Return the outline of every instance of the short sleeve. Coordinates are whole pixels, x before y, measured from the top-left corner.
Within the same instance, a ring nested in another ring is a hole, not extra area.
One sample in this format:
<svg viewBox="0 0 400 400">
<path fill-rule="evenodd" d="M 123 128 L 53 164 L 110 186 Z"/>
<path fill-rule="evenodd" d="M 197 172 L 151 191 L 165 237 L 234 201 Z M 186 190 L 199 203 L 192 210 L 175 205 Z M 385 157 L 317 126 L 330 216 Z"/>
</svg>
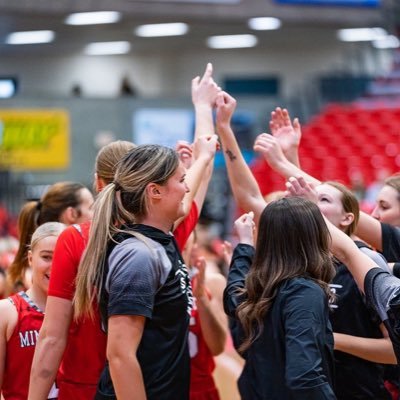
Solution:
<svg viewBox="0 0 400 400">
<path fill-rule="evenodd" d="M 198 209 L 196 204 L 193 200 L 189 214 L 186 217 L 177 227 L 174 232 L 174 236 L 176 241 L 178 245 L 179 250 L 182 252 L 185 245 L 190 235 L 194 229 L 198 221 Z"/>
<path fill-rule="evenodd" d="M 65 299 L 72 300 L 75 290 L 75 282 L 79 264 L 85 247 L 85 240 L 81 233 L 73 226 L 70 226 L 62 232 L 57 241 L 53 257 L 49 286 L 48 295 Z"/>
<path fill-rule="evenodd" d="M 156 294 L 161 285 L 165 282 L 168 275 L 171 269 L 171 264 L 167 256 L 159 251 L 148 248 L 144 243 L 137 239 L 129 239 L 116 246 L 110 255 L 109 260 L 109 273 L 107 278 L 106 287 L 109 293 L 108 310 L 108 315 L 139 315 L 147 318 L 151 318 Z"/>
</svg>

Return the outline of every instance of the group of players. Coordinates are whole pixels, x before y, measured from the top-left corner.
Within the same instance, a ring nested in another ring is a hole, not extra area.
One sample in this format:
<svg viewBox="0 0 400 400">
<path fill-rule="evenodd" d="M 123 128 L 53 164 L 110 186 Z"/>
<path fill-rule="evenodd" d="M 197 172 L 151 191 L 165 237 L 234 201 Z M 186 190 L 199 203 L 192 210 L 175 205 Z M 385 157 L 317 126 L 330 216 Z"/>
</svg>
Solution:
<svg viewBox="0 0 400 400">
<path fill-rule="evenodd" d="M 13 294 L 0 302 L 0 389 L 4 400 L 83 399 L 166 399 L 216 400 L 220 397 L 213 378 L 214 357 L 224 351 L 229 331 L 225 308 L 233 341 L 246 363 L 238 383 L 241 399 L 390 399 L 390 383 L 385 381 L 383 364 L 396 365 L 400 359 L 400 281 L 397 277 L 400 258 L 400 175 L 389 178 L 379 195 L 375 219 L 359 210 L 357 199 L 345 186 L 336 182 L 320 182 L 301 170 L 298 152 L 302 130 L 297 120 L 291 121 L 287 111 L 278 108 L 271 114 L 270 133 L 257 136 L 254 149 L 262 154 L 272 168 L 287 179 L 286 192 L 277 200 L 267 203 L 243 157 L 231 127 L 236 101 L 215 83 L 212 76 L 212 65 L 208 64 L 203 76 L 192 80 L 192 96 L 196 119 L 194 144 L 179 143 L 177 151 L 158 145 L 139 145 L 118 140 L 101 149 L 95 161 L 95 187 L 98 194 L 94 203 L 91 193 L 82 185 L 65 182 L 53 185 L 39 201 L 26 204 L 19 215 L 20 247 L 8 275 Z M 206 269 L 205 258 L 197 255 L 195 229 L 208 187 L 218 140 L 222 147 L 232 191 L 239 207 L 246 212 L 235 223 L 239 244 L 233 252 L 227 283 L 222 275 Z"/>
</svg>

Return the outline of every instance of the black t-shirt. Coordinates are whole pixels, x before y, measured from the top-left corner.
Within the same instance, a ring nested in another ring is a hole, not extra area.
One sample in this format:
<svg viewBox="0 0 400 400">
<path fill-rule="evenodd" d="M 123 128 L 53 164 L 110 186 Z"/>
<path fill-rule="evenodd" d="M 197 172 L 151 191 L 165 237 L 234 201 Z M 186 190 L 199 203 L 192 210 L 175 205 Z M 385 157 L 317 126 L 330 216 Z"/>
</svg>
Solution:
<svg viewBox="0 0 400 400">
<path fill-rule="evenodd" d="M 333 331 L 358 337 L 373 338 L 383 338 L 379 325 L 381 321 L 377 313 L 372 308 L 367 306 L 366 301 L 356 284 L 351 274 L 345 265 L 338 262 L 336 266 L 336 274 L 331 283 L 331 288 L 336 294 L 335 302 L 331 306 L 332 310 L 330 317 Z M 384 369 L 383 365 L 371 362 L 344 352 L 335 350 L 335 394 L 339 400 L 352 399 L 356 400 L 391 399 L 389 392 L 384 388 Z M 355 242 L 362 250 L 367 251 L 363 244 Z M 369 256 L 381 257 L 371 250 Z"/>
<path fill-rule="evenodd" d="M 187 341 L 192 296 L 187 269 L 182 260 L 173 237 L 151 227 L 143 225 L 132 225 L 131 229 L 145 236 L 145 238 L 139 239 L 126 234 L 119 234 L 116 238 L 119 244 L 111 246 L 112 250 L 109 254 L 107 267 L 108 271 L 104 289 L 108 295 L 108 301 L 101 304 L 106 306 L 107 318 L 114 315 L 136 315 L 145 316 L 146 320 L 142 338 L 137 352 L 137 356 L 143 376 L 147 399 L 152 400 L 189 399 L 190 362 Z M 108 364 L 101 375 L 96 399 L 116 399 L 111 379 Z"/>
<path fill-rule="evenodd" d="M 385 223 L 381 223 L 382 235 L 382 252 L 388 262 L 396 262 L 400 261 L 400 228 Z"/>
</svg>

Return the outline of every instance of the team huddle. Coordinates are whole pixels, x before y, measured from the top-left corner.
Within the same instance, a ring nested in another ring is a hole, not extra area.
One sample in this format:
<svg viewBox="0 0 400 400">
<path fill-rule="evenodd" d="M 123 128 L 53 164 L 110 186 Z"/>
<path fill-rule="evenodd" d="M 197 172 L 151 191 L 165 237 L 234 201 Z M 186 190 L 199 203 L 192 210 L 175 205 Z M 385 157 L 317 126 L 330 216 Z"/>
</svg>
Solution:
<svg viewBox="0 0 400 400">
<path fill-rule="evenodd" d="M 3 400 L 85 399 L 224 400 L 214 378 L 215 356 L 223 353 L 231 342 L 244 361 L 237 385 L 241 399 L 390 399 L 398 394 L 400 349 L 400 196 L 400 174 L 387 179 L 378 197 L 374 217 L 361 211 L 356 197 L 346 186 L 336 181 L 322 182 L 302 171 L 298 153 L 302 130 L 297 119 L 292 122 L 287 111 L 278 107 L 271 114 L 270 133 L 262 133 L 255 139 L 254 150 L 263 156 L 271 168 L 287 180 L 285 189 L 272 200 L 263 197 L 256 181 L 245 161 L 231 126 L 237 101 L 217 85 L 212 76 L 212 65 L 208 64 L 203 76 L 192 80 L 192 97 L 195 113 L 195 133 L 193 144 L 178 142 L 176 149 L 153 144 L 137 146 L 131 142 L 115 141 L 100 149 L 95 162 L 94 186 L 97 193 L 95 201 L 85 185 L 62 181 L 51 186 L 40 200 L 27 203 L 20 212 L 18 223 L 20 242 L 15 259 L 7 270 L 9 297 L 0 301 L 0 392 Z M 235 221 L 234 228 L 238 244 L 233 250 L 228 242 L 225 246 L 225 259 L 230 265 L 227 277 L 210 267 L 206 258 L 198 249 L 197 225 L 213 170 L 213 160 L 220 147 L 223 152 L 232 193 L 243 214 Z"/>
</svg>

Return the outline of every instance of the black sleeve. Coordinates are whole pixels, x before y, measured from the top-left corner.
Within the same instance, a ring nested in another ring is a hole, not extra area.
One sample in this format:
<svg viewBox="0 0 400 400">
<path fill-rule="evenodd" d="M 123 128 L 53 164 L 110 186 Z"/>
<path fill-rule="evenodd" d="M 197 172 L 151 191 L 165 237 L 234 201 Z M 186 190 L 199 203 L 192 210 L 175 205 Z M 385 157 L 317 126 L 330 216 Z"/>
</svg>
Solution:
<svg viewBox="0 0 400 400">
<path fill-rule="evenodd" d="M 285 326 L 286 362 L 285 380 L 288 387 L 293 394 L 294 399 L 314 400 L 331 399 L 336 399 L 323 365 L 324 364 L 322 352 L 325 341 L 325 333 L 327 320 L 324 316 L 326 312 L 323 298 L 324 294 L 320 288 L 304 287 L 301 291 L 297 291 L 288 296 L 283 312 L 283 319 Z"/>
<path fill-rule="evenodd" d="M 398 278 L 400 278 L 400 262 L 396 262 L 395 264 L 394 262 L 393 269 L 393 275 Z"/>
<path fill-rule="evenodd" d="M 382 252 L 388 262 L 396 262 L 400 261 L 400 228 L 387 224 L 381 222 L 382 234 Z"/>
<path fill-rule="evenodd" d="M 238 289 L 244 288 L 246 276 L 250 268 L 254 255 L 255 250 L 252 246 L 244 244 L 239 244 L 234 250 L 227 281 L 227 285 L 224 291 L 224 297 L 223 295 L 225 313 L 234 319 L 236 315 L 236 309 L 242 300 L 240 294 L 238 294 Z"/>
</svg>

